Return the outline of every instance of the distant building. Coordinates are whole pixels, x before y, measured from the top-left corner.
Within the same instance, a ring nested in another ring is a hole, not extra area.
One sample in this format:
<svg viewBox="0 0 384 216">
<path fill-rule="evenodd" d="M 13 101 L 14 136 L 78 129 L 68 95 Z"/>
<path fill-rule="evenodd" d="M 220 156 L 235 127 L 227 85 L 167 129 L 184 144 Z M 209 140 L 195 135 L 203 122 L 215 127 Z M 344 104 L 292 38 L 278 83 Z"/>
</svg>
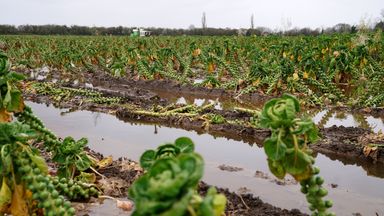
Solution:
<svg viewBox="0 0 384 216">
<path fill-rule="evenodd" d="M 131 34 L 132 37 L 142 37 L 149 36 L 151 35 L 151 31 L 147 31 L 141 28 L 136 28 L 135 30 L 134 28 Z"/>
</svg>

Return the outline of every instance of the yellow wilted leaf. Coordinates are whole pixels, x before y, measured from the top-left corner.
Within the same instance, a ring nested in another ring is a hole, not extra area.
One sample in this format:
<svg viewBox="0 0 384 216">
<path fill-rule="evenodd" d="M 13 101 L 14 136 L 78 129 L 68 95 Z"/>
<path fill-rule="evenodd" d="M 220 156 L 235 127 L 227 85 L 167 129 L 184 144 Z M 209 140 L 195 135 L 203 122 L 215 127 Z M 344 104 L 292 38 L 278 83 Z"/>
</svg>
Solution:
<svg viewBox="0 0 384 216">
<path fill-rule="evenodd" d="M 293 80 L 295 80 L 295 81 L 299 79 L 298 73 L 296 72 L 294 73 L 293 74 Z"/>
<path fill-rule="evenodd" d="M 107 157 L 97 163 L 97 166 L 100 168 L 104 168 L 109 166 L 113 163 L 113 159 L 112 156 L 108 156 L 110 157 Z"/>
<path fill-rule="evenodd" d="M 305 71 L 303 74 L 303 79 L 308 79 L 309 76 L 307 72 Z"/>
<path fill-rule="evenodd" d="M 286 58 L 287 56 L 287 55 L 284 51 L 283 53 L 283 58 Z"/>
<path fill-rule="evenodd" d="M 362 61 L 363 65 L 366 65 L 368 62 L 369 61 L 365 58 L 363 58 Z"/>
<path fill-rule="evenodd" d="M 11 204 L 12 197 L 12 193 L 10 189 L 5 180 L 7 178 L 3 178 L 2 182 L 2 186 L 0 190 L 0 214 L 5 212 L 6 211 L 9 204 Z"/>
<path fill-rule="evenodd" d="M 302 60 L 302 56 L 300 54 L 298 57 L 298 61 L 301 61 Z"/>
<path fill-rule="evenodd" d="M 251 83 L 253 84 L 251 85 L 256 86 L 260 84 L 260 78 L 259 78 Z"/>
<path fill-rule="evenodd" d="M 12 117 L 11 113 L 6 110 L 7 109 L 2 108 L 1 110 L 0 108 L 0 122 L 8 122 L 12 121 Z"/>
<path fill-rule="evenodd" d="M 324 54 L 328 51 L 328 48 L 324 49 L 322 49 L 321 53 Z"/>
<path fill-rule="evenodd" d="M 290 60 L 294 60 L 294 55 L 291 55 L 290 58 Z"/>
<path fill-rule="evenodd" d="M 193 51 L 193 56 L 196 57 L 200 55 L 201 54 L 201 50 L 198 48 Z"/>
<path fill-rule="evenodd" d="M 213 63 L 209 63 L 208 68 L 208 72 L 213 72 L 214 70 L 214 64 Z"/>
<path fill-rule="evenodd" d="M 14 192 L 12 198 L 12 203 L 10 207 L 10 211 L 13 216 L 27 216 L 29 215 L 28 208 L 25 197 L 24 193 L 24 189 L 23 186 L 19 185 L 16 185 L 15 189 L 14 187 Z"/>
</svg>

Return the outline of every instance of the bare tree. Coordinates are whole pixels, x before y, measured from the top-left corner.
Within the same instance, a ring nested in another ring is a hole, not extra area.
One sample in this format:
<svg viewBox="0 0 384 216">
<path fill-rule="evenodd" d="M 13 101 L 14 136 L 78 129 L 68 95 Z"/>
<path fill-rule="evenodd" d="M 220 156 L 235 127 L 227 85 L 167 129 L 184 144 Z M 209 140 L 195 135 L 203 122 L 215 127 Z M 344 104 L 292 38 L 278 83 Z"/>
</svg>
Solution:
<svg viewBox="0 0 384 216">
<path fill-rule="evenodd" d="M 206 14 L 207 13 L 203 12 L 202 21 L 202 28 L 205 29 L 207 28 L 206 19 Z"/>
<path fill-rule="evenodd" d="M 251 29 L 254 29 L 254 14 L 252 14 L 251 17 Z"/>
</svg>

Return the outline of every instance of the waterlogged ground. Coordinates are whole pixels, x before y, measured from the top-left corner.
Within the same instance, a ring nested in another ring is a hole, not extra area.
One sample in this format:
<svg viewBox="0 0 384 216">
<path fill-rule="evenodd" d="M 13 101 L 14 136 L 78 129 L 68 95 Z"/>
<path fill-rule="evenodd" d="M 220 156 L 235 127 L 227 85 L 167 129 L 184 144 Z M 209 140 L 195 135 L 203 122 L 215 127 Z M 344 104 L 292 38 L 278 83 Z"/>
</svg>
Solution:
<svg viewBox="0 0 384 216">
<path fill-rule="evenodd" d="M 344 110 L 337 108 L 326 108 L 324 109 L 314 109 L 306 111 L 305 114 L 310 116 L 316 124 L 320 127 L 328 128 L 334 125 L 338 126 L 353 127 L 358 127 L 371 130 L 376 133 L 380 132 L 384 132 L 384 116 L 377 116 L 365 115 L 360 112 L 353 112 Z M 172 103 L 189 105 L 194 104 L 198 106 L 203 106 L 211 103 L 215 103 L 215 109 L 222 110 L 232 110 L 236 107 L 251 109 L 256 109 L 261 110 L 265 101 L 259 101 L 256 104 L 255 101 L 251 101 L 229 98 L 205 97 L 197 97 L 192 95 L 184 94 L 171 94 L 168 92 L 163 92 L 160 91 L 156 92 L 159 97 L 168 99 Z"/>
<path fill-rule="evenodd" d="M 239 193 L 253 193 L 264 201 L 276 206 L 289 209 L 297 208 L 304 212 L 308 212 L 304 196 L 299 191 L 299 185 L 292 179 L 288 178 L 283 181 L 279 181 L 272 176 L 268 170 L 265 153 L 262 148 L 237 141 L 214 137 L 210 135 L 187 131 L 179 129 L 149 125 L 141 125 L 122 122 L 111 115 L 86 111 L 67 112 L 68 110 L 58 109 L 41 104 L 28 102 L 35 114 L 43 120 L 46 126 L 62 137 L 70 135 L 76 138 L 87 137 L 92 150 L 102 153 L 106 156 L 111 155 L 116 159 L 120 157 L 127 157 L 137 161 L 144 150 L 154 148 L 161 144 L 172 141 L 181 136 L 187 136 L 194 140 L 196 147 L 196 151 L 204 157 L 206 163 L 205 174 L 203 180 L 209 184 L 229 189 Z M 361 167 L 354 165 L 345 165 L 337 160 L 332 160 L 318 153 L 316 161 L 321 170 L 321 175 L 326 179 L 326 186 L 329 191 L 329 197 L 334 200 L 333 211 L 340 215 L 351 215 L 356 212 L 365 215 L 384 215 L 384 169 L 377 169 L 369 174 Z M 381 119 L 364 117 L 375 132 L 383 127 Z M 325 126 L 342 121 L 349 122 L 354 118 L 346 114 L 346 118 L 341 118 L 332 114 Z M 318 124 L 321 118 L 322 110 L 313 117 Z M 113 207 L 108 201 L 107 206 Z"/>
</svg>

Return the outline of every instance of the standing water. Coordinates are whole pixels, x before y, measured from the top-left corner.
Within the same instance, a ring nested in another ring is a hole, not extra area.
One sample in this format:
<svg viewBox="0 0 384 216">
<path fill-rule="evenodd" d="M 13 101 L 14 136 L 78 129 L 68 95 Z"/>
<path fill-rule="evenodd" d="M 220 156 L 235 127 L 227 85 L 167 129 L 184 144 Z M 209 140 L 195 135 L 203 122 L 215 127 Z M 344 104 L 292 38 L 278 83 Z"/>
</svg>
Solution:
<svg viewBox="0 0 384 216">
<path fill-rule="evenodd" d="M 224 138 L 216 138 L 207 134 L 200 135 L 194 132 L 160 126 L 124 123 L 113 116 L 101 113 L 82 111 L 67 113 L 63 109 L 59 109 L 49 106 L 28 102 L 36 115 L 40 117 L 47 126 L 59 136 L 72 136 L 77 139 L 87 137 L 89 141 L 89 147 L 93 150 L 101 153 L 106 156 L 111 155 L 116 159 L 120 157 L 126 157 L 138 161 L 140 156 L 145 150 L 156 148 L 158 145 L 173 141 L 180 136 L 188 136 L 193 140 L 196 146 L 196 151 L 204 157 L 206 165 L 203 180 L 209 184 L 230 189 L 231 191 L 253 193 L 264 201 L 276 206 L 289 209 L 297 208 L 304 212 L 309 213 L 304 195 L 300 193 L 300 186 L 291 179 L 283 181 L 278 181 L 269 173 L 265 154 L 262 148 L 249 145 L 245 143 Z M 376 176 L 368 176 L 365 170 L 358 166 L 352 165 L 345 165 L 339 161 L 330 159 L 318 153 L 315 164 L 320 167 L 321 174 L 325 179 L 329 193 L 328 197 L 334 201 L 333 211 L 338 215 L 351 215 L 356 212 L 365 215 L 384 215 L 384 173 L 375 173 Z M 236 172 L 222 171 L 223 167 L 235 168 Z"/>
</svg>

